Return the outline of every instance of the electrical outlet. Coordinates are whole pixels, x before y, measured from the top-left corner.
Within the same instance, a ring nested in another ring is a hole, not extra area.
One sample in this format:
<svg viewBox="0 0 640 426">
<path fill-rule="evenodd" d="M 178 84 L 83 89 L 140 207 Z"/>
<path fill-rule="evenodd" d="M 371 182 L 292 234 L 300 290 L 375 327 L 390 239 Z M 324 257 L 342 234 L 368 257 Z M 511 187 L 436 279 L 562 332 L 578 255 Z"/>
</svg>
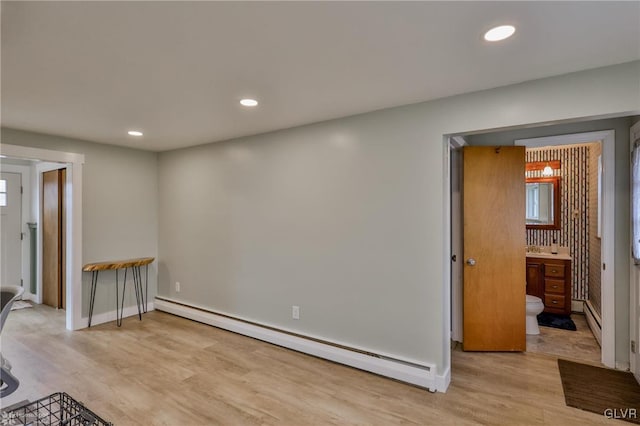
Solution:
<svg viewBox="0 0 640 426">
<path fill-rule="evenodd" d="M 296 305 L 292 306 L 292 318 L 296 320 L 300 319 L 300 310 L 299 306 L 294 306 Z"/>
<path fill-rule="evenodd" d="M 176 282 L 175 285 L 175 290 L 176 292 L 180 292 L 181 290 L 181 286 L 180 282 Z"/>
</svg>

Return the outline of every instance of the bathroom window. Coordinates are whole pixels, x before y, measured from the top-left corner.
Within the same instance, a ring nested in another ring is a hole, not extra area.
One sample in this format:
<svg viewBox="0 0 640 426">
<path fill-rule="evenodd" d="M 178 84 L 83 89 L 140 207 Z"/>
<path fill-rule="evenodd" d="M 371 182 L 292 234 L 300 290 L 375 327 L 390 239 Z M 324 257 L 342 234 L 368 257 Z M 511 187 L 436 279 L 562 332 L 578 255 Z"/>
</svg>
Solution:
<svg viewBox="0 0 640 426">
<path fill-rule="evenodd" d="M 540 204 L 539 195 L 539 185 L 527 185 L 526 190 L 527 188 L 526 201 L 527 199 L 526 208 L 527 208 L 526 215 L 526 221 L 537 221 L 539 218 L 539 202 Z"/>
<path fill-rule="evenodd" d="M 637 142 L 632 153 L 632 215 L 633 221 L 632 225 L 633 231 L 632 240 L 633 256 L 636 264 L 640 264 L 640 144 Z"/>
</svg>

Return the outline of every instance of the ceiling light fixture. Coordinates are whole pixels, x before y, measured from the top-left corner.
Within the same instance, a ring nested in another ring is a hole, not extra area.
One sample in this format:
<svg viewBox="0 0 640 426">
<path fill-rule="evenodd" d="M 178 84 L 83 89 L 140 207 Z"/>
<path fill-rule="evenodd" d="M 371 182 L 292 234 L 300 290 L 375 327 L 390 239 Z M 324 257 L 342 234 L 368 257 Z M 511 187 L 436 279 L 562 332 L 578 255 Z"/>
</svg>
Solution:
<svg viewBox="0 0 640 426">
<path fill-rule="evenodd" d="M 134 136 L 138 137 L 143 136 L 143 133 L 139 131 L 135 131 L 131 130 L 133 131 L 128 131 L 128 133 L 130 136 Z"/>
<path fill-rule="evenodd" d="M 491 42 L 500 41 L 506 39 L 510 37 L 514 34 L 516 30 L 514 26 L 508 25 L 501 25 L 503 26 L 498 26 L 491 29 L 484 34 L 484 39 Z"/>
<path fill-rule="evenodd" d="M 241 100 L 240 99 L 240 104 L 247 107 L 254 107 L 258 105 L 258 101 L 254 99 L 246 98 Z"/>
</svg>

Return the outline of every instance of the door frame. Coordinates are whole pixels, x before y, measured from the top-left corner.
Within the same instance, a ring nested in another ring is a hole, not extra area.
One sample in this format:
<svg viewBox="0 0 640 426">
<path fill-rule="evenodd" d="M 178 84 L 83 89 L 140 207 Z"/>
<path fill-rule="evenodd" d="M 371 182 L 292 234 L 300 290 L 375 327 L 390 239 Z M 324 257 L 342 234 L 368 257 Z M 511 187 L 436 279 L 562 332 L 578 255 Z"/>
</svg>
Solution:
<svg viewBox="0 0 640 426">
<path fill-rule="evenodd" d="M 24 236 L 21 246 L 21 271 L 23 282 L 22 286 L 24 290 L 22 300 L 35 300 L 37 296 L 30 292 L 30 286 L 25 286 L 25 277 L 30 276 L 30 238 L 27 223 L 32 221 L 31 200 L 31 168 L 25 165 L 5 164 L 0 165 L 1 172 L 21 174 L 21 185 L 23 189 L 21 205 L 21 231 Z"/>
<path fill-rule="evenodd" d="M 461 156 L 461 148 L 468 145 L 465 139 L 461 136 L 452 136 L 448 141 L 450 160 L 450 173 L 449 177 L 450 183 L 450 211 L 451 247 L 447 261 L 450 263 L 451 297 L 451 340 L 462 343 L 463 339 L 463 283 L 462 279 L 463 267 L 462 253 L 463 243 L 462 216 L 462 192 L 461 169 L 462 165 Z M 451 257 L 455 255 L 457 260 L 453 261 Z"/>
<path fill-rule="evenodd" d="M 615 349 L 615 261 L 614 257 L 615 237 L 615 130 L 609 130 L 515 140 L 514 144 L 528 147 L 528 148 L 586 143 L 600 141 L 602 145 L 603 177 L 602 198 L 607 201 L 602 203 L 602 216 L 601 257 L 602 263 L 607 265 L 607 269 L 601 270 L 601 295 L 602 333 L 601 360 L 604 365 L 610 368 L 623 367 L 616 366 Z"/>
<path fill-rule="evenodd" d="M 73 330 L 83 328 L 82 313 L 82 181 L 83 166 L 85 159 L 83 154 L 73 153 L 7 144 L 1 143 L 0 148 L 0 154 L 7 157 L 29 160 L 40 160 L 49 162 L 65 164 L 67 169 L 66 186 L 67 191 L 66 195 L 65 206 L 68 213 L 65 222 L 65 228 L 67 237 L 66 246 L 67 260 L 66 265 L 66 329 Z"/>
</svg>

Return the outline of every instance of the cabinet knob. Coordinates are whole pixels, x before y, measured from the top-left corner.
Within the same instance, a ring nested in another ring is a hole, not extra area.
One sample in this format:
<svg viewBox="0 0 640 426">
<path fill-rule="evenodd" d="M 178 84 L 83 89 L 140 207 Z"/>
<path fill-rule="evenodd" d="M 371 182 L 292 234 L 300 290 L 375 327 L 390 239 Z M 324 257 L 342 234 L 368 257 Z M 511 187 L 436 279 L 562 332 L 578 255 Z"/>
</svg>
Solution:
<svg viewBox="0 0 640 426">
<path fill-rule="evenodd" d="M 476 263 L 475 259 L 471 258 L 467 259 L 466 263 L 470 266 L 474 266 Z"/>
<path fill-rule="evenodd" d="M 559 302 L 557 300 L 553 300 L 552 302 L 553 304 L 557 304 Z"/>
</svg>

